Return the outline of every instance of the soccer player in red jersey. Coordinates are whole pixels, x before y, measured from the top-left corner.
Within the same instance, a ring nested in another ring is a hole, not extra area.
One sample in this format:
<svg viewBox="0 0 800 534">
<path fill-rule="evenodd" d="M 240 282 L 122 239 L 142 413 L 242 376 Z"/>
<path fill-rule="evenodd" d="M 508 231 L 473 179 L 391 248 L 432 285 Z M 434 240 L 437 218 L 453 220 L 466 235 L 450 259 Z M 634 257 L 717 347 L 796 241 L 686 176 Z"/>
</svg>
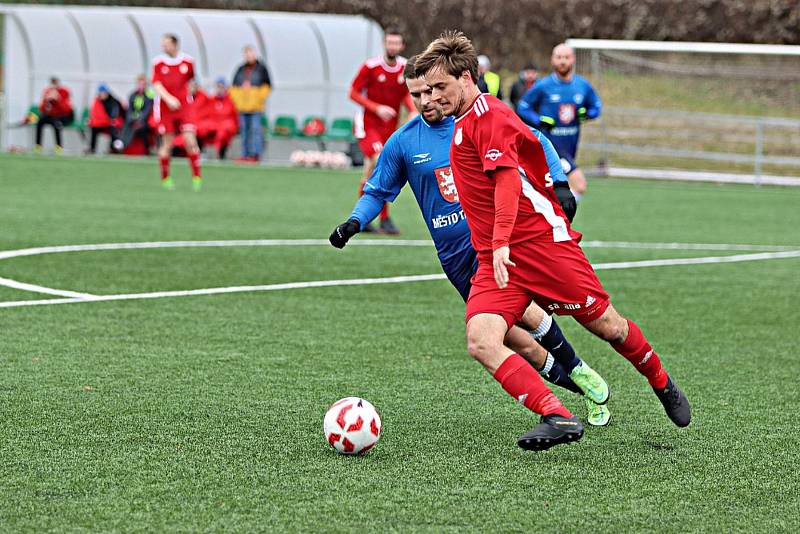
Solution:
<svg viewBox="0 0 800 534">
<path fill-rule="evenodd" d="M 403 37 L 397 31 L 387 30 L 384 37 L 384 55 L 368 59 L 361 67 L 352 83 L 349 98 L 364 108 L 356 117 L 355 126 L 355 134 L 365 158 L 364 167 L 364 176 L 359 187 L 359 195 L 363 195 L 363 188 L 371 173 L 384 144 L 397 128 L 401 103 L 412 115 L 416 112 L 403 75 L 406 59 L 399 55 L 404 47 Z M 380 215 L 380 231 L 391 234 L 400 233 L 389 218 L 388 203 L 385 203 Z M 370 225 L 361 230 L 367 232 L 374 231 Z"/>
<path fill-rule="evenodd" d="M 596 336 L 605 340 L 647 378 L 669 417 L 678 426 L 688 426 L 691 418 L 688 400 L 667 374 L 659 358 L 637 325 L 616 312 L 578 243 L 582 235 L 572 229 L 556 197 L 542 145 L 527 126 L 501 101 L 477 89 L 477 55 L 470 41 L 460 32 L 446 32 L 417 58 L 415 68 L 432 89 L 432 100 L 441 105 L 445 114 L 457 117 L 451 147 L 451 166 L 454 180 L 471 232 L 472 243 L 478 254 L 479 266 L 473 280 L 466 311 L 468 351 L 485 366 L 514 398 L 523 399 L 526 407 L 543 416 L 540 424 L 518 441 L 522 448 L 536 448 L 537 440 L 548 439 L 552 445 L 567 441 L 577 422 L 561 404 L 551 400 L 552 395 L 528 362 L 502 344 L 507 331 L 520 320 L 530 301 L 560 315 L 571 315 Z"/>
<path fill-rule="evenodd" d="M 170 159 L 175 134 L 181 133 L 184 139 L 192 176 L 192 183 L 195 191 L 199 191 L 202 184 L 200 165 L 200 153 L 196 138 L 196 128 L 191 108 L 192 98 L 189 89 L 189 82 L 195 78 L 193 58 L 179 51 L 177 35 L 167 34 L 162 37 L 162 49 L 164 53 L 153 60 L 152 84 L 156 94 L 154 106 L 154 115 L 161 140 L 158 152 L 160 164 L 162 185 L 167 189 L 174 189 L 174 184 L 170 176 Z"/>
</svg>

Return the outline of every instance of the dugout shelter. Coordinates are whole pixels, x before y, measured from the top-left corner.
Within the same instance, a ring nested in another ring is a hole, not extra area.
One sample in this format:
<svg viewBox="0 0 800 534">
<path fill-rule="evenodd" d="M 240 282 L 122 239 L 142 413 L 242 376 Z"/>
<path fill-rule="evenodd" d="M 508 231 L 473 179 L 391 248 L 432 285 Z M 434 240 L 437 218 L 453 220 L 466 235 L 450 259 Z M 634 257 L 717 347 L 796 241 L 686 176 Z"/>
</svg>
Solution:
<svg viewBox="0 0 800 534">
<path fill-rule="evenodd" d="M 266 107 L 270 125 L 277 116 L 291 116 L 300 121 L 309 116 L 321 116 L 329 122 L 338 117 L 352 117 L 357 108 L 348 98 L 349 85 L 359 66 L 365 59 L 382 53 L 382 30 L 376 22 L 361 16 L 245 11 L 195 10 L 155 8 L 11 5 L 0 4 L 0 143 L 4 151 L 13 146 L 28 148 L 31 142 L 30 132 L 17 125 L 38 101 L 51 76 L 56 76 L 71 90 L 76 117 L 80 118 L 90 103 L 99 82 L 106 82 L 118 98 L 126 99 L 139 73 L 150 74 L 151 59 L 160 53 L 160 40 L 163 33 L 174 33 L 179 36 L 181 50 L 193 56 L 200 84 L 207 88 L 216 77 L 224 76 L 229 82 L 235 69 L 241 62 L 243 46 L 252 44 L 267 63 L 274 86 Z"/>
</svg>

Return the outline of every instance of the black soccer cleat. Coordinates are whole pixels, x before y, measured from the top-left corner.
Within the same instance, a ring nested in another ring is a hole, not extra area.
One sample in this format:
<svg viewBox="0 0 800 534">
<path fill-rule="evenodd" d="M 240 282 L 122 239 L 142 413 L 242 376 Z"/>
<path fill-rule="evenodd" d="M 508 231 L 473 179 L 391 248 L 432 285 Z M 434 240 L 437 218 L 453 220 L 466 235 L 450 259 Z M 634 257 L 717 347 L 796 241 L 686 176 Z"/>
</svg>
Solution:
<svg viewBox="0 0 800 534">
<path fill-rule="evenodd" d="M 367 224 L 362 227 L 361 232 L 363 233 L 376 233 L 376 230 L 374 226 L 370 223 Z"/>
<path fill-rule="evenodd" d="M 668 375 L 668 381 L 666 387 L 662 390 L 658 390 L 654 388 L 654 392 L 661 402 L 664 408 L 666 413 L 672 422 L 679 427 L 685 427 L 689 425 L 691 421 L 691 409 L 687 397 L 677 385 L 676 386 Z"/>
<path fill-rule="evenodd" d="M 554 414 L 546 416 L 542 416 L 539 424 L 527 433 L 521 436 L 518 440 L 518 446 L 526 450 L 541 451 L 562 443 L 578 442 L 583 435 L 584 430 L 583 426 L 577 417 L 568 418 Z"/>
<path fill-rule="evenodd" d="M 399 229 L 395 226 L 391 219 L 387 218 L 387 219 L 380 221 L 380 232 L 391 235 L 399 235 L 400 233 Z"/>
</svg>

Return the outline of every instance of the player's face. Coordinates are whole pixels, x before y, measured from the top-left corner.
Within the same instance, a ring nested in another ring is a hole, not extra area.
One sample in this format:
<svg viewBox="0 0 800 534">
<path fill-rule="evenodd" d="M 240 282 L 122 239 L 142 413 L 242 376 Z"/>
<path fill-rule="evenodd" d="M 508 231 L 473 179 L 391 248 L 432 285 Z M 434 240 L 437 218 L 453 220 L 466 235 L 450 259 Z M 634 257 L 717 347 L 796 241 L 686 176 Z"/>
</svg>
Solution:
<svg viewBox="0 0 800 534">
<path fill-rule="evenodd" d="M 175 56 L 177 53 L 177 47 L 175 43 L 169 38 L 163 38 L 161 43 L 163 52 L 170 56 Z"/>
<path fill-rule="evenodd" d="M 552 66 L 557 73 L 562 76 L 566 76 L 570 74 L 575 64 L 575 56 L 574 52 L 570 47 L 563 45 L 559 45 L 554 50 L 551 59 Z"/>
<path fill-rule="evenodd" d="M 402 36 L 395 34 L 386 34 L 384 41 L 385 53 L 387 58 L 391 60 L 395 59 L 402 51 L 404 48 L 404 44 Z"/>
<path fill-rule="evenodd" d="M 529 82 L 533 82 L 536 78 L 537 72 L 536 70 L 528 69 L 527 69 L 523 71 L 523 76 L 525 80 Z"/>
<path fill-rule="evenodd" d="M 257 58 L 256 54 L 254 49 L 253 49 L 249 47 L 244 49 L 244 58 L 246 63 L 249 64 L 253 64 L 256 62 Z"/>
<path fill-rule="evenodd" d="M 444 117 L 442 106 L 432 101 L 432 90 L 425 80 L 420 78 L 408 79 L 406 82 L 417 112 L 421 114 L 428 123 L 433 123 L 441 121 Z"/>
<path fill-rule="evenodd" d="M 440 105 L 445 116 L 458 115 L 464 112 L 471 102 L 467 100 L 467 90 L 469 84 L 474 84 L 468 71 L 464 71 L 459 78 L 454 77 L 439 67 L 435 67 L 425 74 L 424 80 L 432 88 L 431 97 L 432 103 Z"/>
</svg>

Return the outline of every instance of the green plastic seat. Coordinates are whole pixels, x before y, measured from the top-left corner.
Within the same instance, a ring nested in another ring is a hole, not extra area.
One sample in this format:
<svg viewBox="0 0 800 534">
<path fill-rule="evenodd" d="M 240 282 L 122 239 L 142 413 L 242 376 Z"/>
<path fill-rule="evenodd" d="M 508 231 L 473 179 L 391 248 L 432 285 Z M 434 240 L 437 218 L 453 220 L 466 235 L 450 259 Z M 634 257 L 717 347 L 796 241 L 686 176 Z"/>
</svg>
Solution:
<svg viewBox="0 0 800 534">
<path fill-rule="evenodd" d="M 335 141 L 351 141 L 354 139 L 353 130 L 353 121 L 349 118 L 337 118 L 332 121 L 331 126 L 326 135 L 327 139 Z"/>
<path fill-rule="evenodd" d="M 297 121 L 293 116 L 281 115 L 276 118 L 272 131 L 272 135 L 278 137 L 294 137 L 298 135 Z"/>
</svg>

